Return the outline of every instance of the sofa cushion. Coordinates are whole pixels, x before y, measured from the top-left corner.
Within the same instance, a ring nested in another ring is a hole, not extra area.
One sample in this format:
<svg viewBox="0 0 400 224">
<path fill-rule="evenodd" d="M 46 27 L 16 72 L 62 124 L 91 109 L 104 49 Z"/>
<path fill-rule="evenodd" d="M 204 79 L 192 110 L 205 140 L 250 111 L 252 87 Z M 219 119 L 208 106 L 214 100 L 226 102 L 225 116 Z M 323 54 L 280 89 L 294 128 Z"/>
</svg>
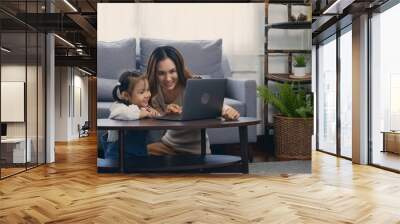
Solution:
<svg viewBox="0 0 400 224">
<path fill-rule="evenodd" d="M 221 67 L 223 75 L 223 77 L 227 78 L 232 77 L 232 73 L 231 68 L 229 64 L 228 57 L 227 59 L 226 55 L 224 55 L 222 56 Z"/>
<path fill-rule="evenodd" d="M 238 111 L 241 115 L 242 116 L 244 116 L 246 113 L 246 107 L 245 102 L 242 102 L 234 99 L 228 98 L 225 97 L 224 100 L 224 104 L 228 105 L 232 107 Z"/>
<path fill-rule="evenodd" d="M 222 72 L 221 64 L 222 56 L 222 39 L 214 40 L 202 40 L 180 41 L 168 40 L 156 39 L 140 38 L 140 53 L 141 57 L 140 64 L 140 70 L 145 72 L 148 60 L 151 54 L 156 47 L 168 45 L 172 46 L 178 49 L 182 54 L 185 61 L 187 67 L 193 72 L 198 75 L 206 75 L 215 78 L 223 78 L 224 76 Z"/>
<path fill-rule="evenodd" d="M 111 42 L 107 42 L 97 41 L 97 77 L 112 79 L 118 79 L 121 74 L 125 71 L 129 70 L 130 71 L 136 70 L 136 41 L 134 38 Z"/>
<path fill-rule="evenodd" d="M 119 80 L 113 79 L 97 78 L 97 100 L 102 102 L 105 101 L 110 102 L 114 101 L 113 97 L 112 96 L 112 92 L 115 86 L 117 85 L 118 81 Z"/>
<path fill-rule="evenodd" d="M 110 113 L 110 109 L 109 109 L 110 107 L 113 102 L 98 102 L 97 105 L 97 118 L 99 119 L 108 118 Z"/>
</svg>

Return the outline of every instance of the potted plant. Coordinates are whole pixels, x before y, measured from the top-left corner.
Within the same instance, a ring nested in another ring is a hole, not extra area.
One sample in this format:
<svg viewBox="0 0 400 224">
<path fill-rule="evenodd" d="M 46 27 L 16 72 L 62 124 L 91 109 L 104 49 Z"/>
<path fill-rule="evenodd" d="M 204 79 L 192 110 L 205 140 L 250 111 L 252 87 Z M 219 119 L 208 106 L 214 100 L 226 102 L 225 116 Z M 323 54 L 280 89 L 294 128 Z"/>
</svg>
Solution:
<svg viewBox="0 0 400 224">
<path fill-rule="evenodd" d="M 313 131 L 313 103 L 312 94 L 309 94 L 299 86 L 290 85 L 287 83 L 277 85 L 277 93 L 265 86 L 261 86 L 257 88 L 258 95 L 263 99 L 265 103 L 269 103 L 277 109 L 280 114 L 274 115 L 274 132 L 275 154 L 278 159 L 311 159 L 311 139 Z"/>
<path fill-rule="evenodd" d="M 293 75 L 297 77 L 302 77 L 306 75 L 306 59 L 304 55 L 302 54 L 294 56 L 294 61 L 295 59 L 293 70 Z"/>
</svg>

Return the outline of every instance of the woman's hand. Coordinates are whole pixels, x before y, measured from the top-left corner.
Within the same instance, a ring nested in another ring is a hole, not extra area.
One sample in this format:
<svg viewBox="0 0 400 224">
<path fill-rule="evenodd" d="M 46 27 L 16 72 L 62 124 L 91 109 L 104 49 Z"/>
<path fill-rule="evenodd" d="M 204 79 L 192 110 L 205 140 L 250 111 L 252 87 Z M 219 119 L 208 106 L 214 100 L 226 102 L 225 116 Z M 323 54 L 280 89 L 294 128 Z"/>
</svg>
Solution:
<svg viewBox="0 0 400 224">
<path fill-rule="evenodd" d="M 238 120 L 240 116 L 240 113 L 235 109 L 227 105 L 223 105 L 222 112 L 222 117 L 226 119 L 227 120 Z"/>
<path fill-rule="evenodd" d="M 182 107 L 176 104 L 168 104 L 166 108 L 166 112 L 169 113 L 176 113 L 181 114 L 182 112 Z"/>
</svg>

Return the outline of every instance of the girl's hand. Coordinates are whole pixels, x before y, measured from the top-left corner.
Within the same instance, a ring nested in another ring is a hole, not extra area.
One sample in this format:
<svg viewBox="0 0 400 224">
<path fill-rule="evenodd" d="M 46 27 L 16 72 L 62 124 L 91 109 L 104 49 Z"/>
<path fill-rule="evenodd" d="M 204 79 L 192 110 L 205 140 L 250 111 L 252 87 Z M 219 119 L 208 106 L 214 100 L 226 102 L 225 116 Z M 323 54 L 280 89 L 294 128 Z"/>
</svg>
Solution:
<svg viewBox="0 0 400 224">
<path fill-rule="evenodd" d="M 139 117 L 140 119 L 150 117 L 150 114 L 146 108 L 140 108 L 140 113 Z"/>
<path fill-rule="evenodd" d="M 155 117 L 160 116 L 160 113 L 158 111 L 151 107 L 147 107 L 147 111 L 149 112 L 150 117 L 153 117 L 151 118 Z"/>
<path fill-rule="evenodd" d="M 222 117 L 226 119 L 227 120 L 238 120 L 240 116 L 240 113 L 235 109 L 227 105 L 223 105 L 222 112 Z"/>
<path fill-rule="evenodd" d="M 182 112 L 182 107 L 178 106 L 180 105 L 174 104 L 168 104 L 166 110 L 167 113 L 176 113 L 181 114 Z"/>
</svg>

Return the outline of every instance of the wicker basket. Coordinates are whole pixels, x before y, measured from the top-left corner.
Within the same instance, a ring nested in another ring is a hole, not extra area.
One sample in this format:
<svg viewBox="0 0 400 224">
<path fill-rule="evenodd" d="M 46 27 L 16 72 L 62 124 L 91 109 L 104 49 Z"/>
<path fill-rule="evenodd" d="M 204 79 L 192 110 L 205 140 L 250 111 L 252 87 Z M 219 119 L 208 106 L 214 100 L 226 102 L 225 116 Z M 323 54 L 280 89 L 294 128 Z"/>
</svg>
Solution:
<svg viewBox="0 0 400 224">
<path fill-rule="evenodd" d="M 274 115 L 274 132 L 275 150 L 275 154 L 278 159 L 288 160 L 288 159 L 311 160 L 311 140 L 313 132 L 313 118 L 293 118 Z"/>
</svg>

